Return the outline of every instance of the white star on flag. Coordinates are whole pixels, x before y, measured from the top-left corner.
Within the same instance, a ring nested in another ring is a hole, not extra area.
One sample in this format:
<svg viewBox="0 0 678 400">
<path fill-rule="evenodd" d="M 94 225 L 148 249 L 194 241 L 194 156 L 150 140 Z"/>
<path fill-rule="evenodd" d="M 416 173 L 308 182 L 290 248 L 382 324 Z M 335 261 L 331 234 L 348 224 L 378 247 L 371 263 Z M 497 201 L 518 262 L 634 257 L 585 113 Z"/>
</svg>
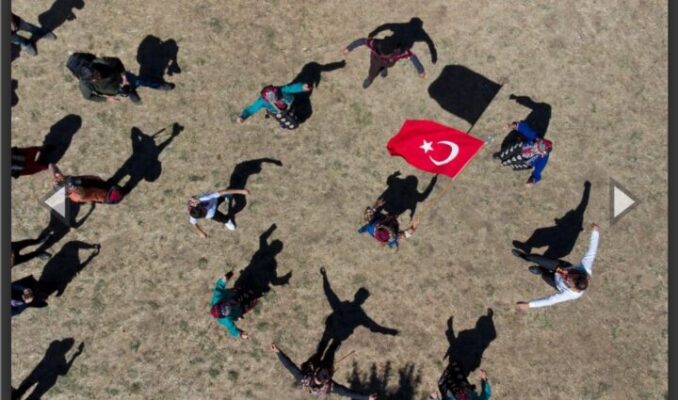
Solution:
<svg viewBox="0 0 678 400">
<path fill-rule="evenodd" d="M 423 150 L 425 154 L 433 150 L 432 147 L 432 142 L 431 142 L 424 140 L 422 145 L 419 147 Z"/>
</svg>

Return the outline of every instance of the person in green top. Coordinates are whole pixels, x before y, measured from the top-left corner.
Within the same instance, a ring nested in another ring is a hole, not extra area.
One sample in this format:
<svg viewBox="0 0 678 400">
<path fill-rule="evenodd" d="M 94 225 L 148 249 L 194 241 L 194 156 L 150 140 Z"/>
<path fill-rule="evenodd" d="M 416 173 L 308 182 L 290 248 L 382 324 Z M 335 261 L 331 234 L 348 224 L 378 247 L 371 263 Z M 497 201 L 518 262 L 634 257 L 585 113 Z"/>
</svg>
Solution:
<svg viewBox="0 0 678 400">
<path fill-rule="evenodd" d="M 295 129 L 299 125 L 298 120 L 294 114 L 292 107 L 294 100 L 294 94 L 311 91 L 311 87 L 307 84 L 299 82 L 290 84 L 283 86 L 276 86 L 270 85 L 265 87 L 261 90 L 260 95 L 256 100 L 243 110 L 236 120 L 237 123 L 241 124 L 248 118 L 262 109 L 266 110 L 267 116 L 272 116 L 280 123 L 280 127 L 284 129 Z"/>
<path fill-rule="evenodd" d="M 468 383 L 468 380 L 460 372 L 453 362 L 445 372 L 438 383 L 440 392 L 434 390 L 430 396 L 431 400 L 491 400 L 491 389 L 488 378 L 488 374 L 484 369 L 480 369 L 481 387 L 481 392 L 477 394 L 474 387 Z"/>
<path fill-rule="evenodd" d="M 113 57 L 101 57 L 94 59 L 89 67 L 83 69 L 79 79 L 79 88 L 84 98 L 91 101 L 115 103 L 120 102 L 120 97 L 129 97 L 132 102 L 136 104 L 141 104 L 141 99 L 137 92 L 137 88 L 142 86 L 160 90 L 168 91 L 174 89 L 174 84 L 170 83 L 166 83 L 147 77 L 139 76 L 127 71 L 119 58 Z"/>
<path fill-rule="evenodd" d="M 235 295 L 234 290 L 227 288 L 228 280 L 233 277 L 233 272 L 230 271 L 222 277 L 218 279 L 214 290 L 211 302 L 211 313 L 213 317 L 217 319 L 218 323 L 226 327 L 230 334 L 235 337 L 239 337 L 243 339 L 249 339 L 247 332 L 238 328 L 234 323 L 241 319 L 244 313 L 242 308 Z"/>
</svg>

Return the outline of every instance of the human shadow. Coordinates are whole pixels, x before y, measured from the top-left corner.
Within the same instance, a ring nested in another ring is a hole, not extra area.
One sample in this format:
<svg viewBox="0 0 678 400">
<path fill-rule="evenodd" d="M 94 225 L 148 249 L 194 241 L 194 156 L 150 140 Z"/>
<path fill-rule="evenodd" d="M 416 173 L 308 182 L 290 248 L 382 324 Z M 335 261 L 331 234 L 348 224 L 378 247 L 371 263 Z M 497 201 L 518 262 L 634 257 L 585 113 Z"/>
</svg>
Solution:
<svg viewBox="0 0 678 400">
<path fill-rule="evenodd" d="M 584 214 L 588 204 L 591 190 L 591 183 L 587 180 L 584 184 L 584 189 L 581 200 L 577 207 L 568 211 L 563 217 L 554 219 L 555 225 L 537 229 L 532 234 L 525 242 L 513 241 L 513 246 L 521 250 L 527 254 L 531 254 L 534 248 L 547 247 L 542 256 L 555 260 L 559 260 L 570 254 L 574 247 L 578 237 L 583 228 Z"/>
<path fill-rule="evenodd" d="M 54 293 L 58 298 L 62 295 L 69 284 L 100 252 L 100 244 L 90 244 L 80 241 L 70 241 L 64 245 L 58 253 L 53 256 L 45 266 L 40 277 L 37 282 L 37 293 L 39 298 L 46 300 Z M 80 250 L 89 250 L 93 250 L 84 261 L 80 261 Z"/>
<path fill-rule="evenodd" d="M 52 126 L 43 140 L 42 149 L 37 161 L 43 164 L 58 163 L 65 154 L 71 144 L 73 137 L 82 126 L 82 118 L 74 114 L 69 114 L 54 124 Z"/>
<path fill-rule="evenodd" d="M 77 19 L 73 9 L 82 9 L 85 5 L 84 0 L 55 0 L 51 7 L 46 11 L 42 13 L 38 16 L 38 20 L 41 26 L 43 32 L 52 32 L 67 21 L 71 21 Z"/>
<path fill-rule="evenodd" d="M 370 294 L 368 290 L 362 287 L 357 290 L 352 301 L 342 301 L 332 289 L 325 270 L 323 267 L 320 271 L 323 278 L 323 289 L 326 297 L 332 309 L 332 313 L 328 315 L 325 321 L 325 329 L 316 351 L 318 355 L 327 354 L 335 354 L 342 343 L 352 335 L 356 328 L 362 326 L 368 329 L 372 332 L 387 335 L 397 335 L 399 330 L 382 326 L 370 318 L 362 308 L 363 303 L 366 301 Z"/>
<path fill-rule="evenodd" d="M 12 78 L 11 83 L 11 107 L 13 107 L 17 105 L 19 101 L 19 98 L 17 93 L 18 87 L 18 81 Z"/>
<path fill-rule="evenodd" d="M 376 28 L 368 34 L 368 37 L 372 38 L 384 31 L 389 30 L 392 32 L 392 38 L 401 44 L 403 49 L 411 49 L 416 42 L 424 42 L 428 47 L 431 56 L 431 60 L 434 65 L 437 61 L 437 51 L 433 41 L 423 28 L 423 22 L 419 17 L 415 17 L 406 23 L 386 23 Z"/>
<path fill-rule="evenodd" d="M 502 85 L 493 81 L 478 73 L 462 65 L 446 65 L 438 77 L 431 84 L 428 89 L 429 95 L 445 110 L 474 125 L 501 89 Z"/>
<path fill-rule="evenodd" d="M 164 83 L 166 82 L 164 78 L 165 74 L 171 76 L 182 72 L 177 60 L 179 48 L 175 39 L 169 39 L 164 41 L 153 35 L 147 35 L 139 45 L 137 52 L 137 61 L 140 65 L 139 76 L 152 79 Z"/>
<path fill-rule="evenodd" d="M 85 223 L 96 207 L 94 203 L 89 203 L 89 209 L 85 215 L 78 219 L 78 215 L 82 205 L 73 201 L 66 201 L 66 214 L 67 219 L 65 222 L 62 216 L 55 211 L 51 210 L 49 216 L 49 221 L 44 229 L 40 233 L 37 238 L 42 244 L 35 250 L 21 257 L 21 262 L 25 262 L 37 256 L 56 244 L 67 235 L 73 229 L 79 228 Z M 15 262 L 14 266 L 20 264 L 20 262 Z"/>
<path fill-rule="evenodd" d="M 424 191 L 420 193 L 417 188 L 419 183 L 417 177 L 411 175 L 404 178 L 400 178 L 400 171 L 396 171 L 387 178 L 387 189 L 381 194 L 380 198 L 384 200 L 383 210 L 390 215 L 399 216 L 409 209 L 409 215 L 411 219 L 414 215 L 416 210 L 417 204 L 426 200 L 432 191 L 437 181 L 437 175 L 433 177 Z"/>
<path fill-rule="evenodd" d="M 269 243 L 268 240 L 277 227 L 274 223 L 259 236 L 259 248 L 253 255 L 247 267 L 241 271 L 234 285 L 237 290 L 246 299 L 241 299 L 241 302 L 250 304 L 260 298 L 271 290 L 271 286 L 280 286 L 287 285 L 292 275 L 291 271 L 284 275 L 278 276 L 277 270 L 278 264 L 275 258 L 283 249 L 283 242 L 277 239 Z"/>
<path fill-rule="evenodd" d="M 32 371 L 12 393 L 12 398 L 17 400 L 21 398 L 32 386 L 37 385 L 25 400 L 39 400 L 55 385 L 59 376 L 64 376 L 68 373 L 77 357 L 81 355 L 84 349 L 84 342 L 79 345 L 77 349 L 71 356 L 69 360 L 65 359 L 67 354 L 73 347 L 76 341 L 72 338 L 67 338 L 60 340 L 54 340 L 49 346 L 43 358 Z"/>
<path fill-rule="evenodd" d="M 455 363 L 459 366 L 465 379 L 475 370 L 480 367 L 483 354 L 492 341 L 497 337 L 493 319 L 493 310 L 488 307 L 486 315 L 479 317 L 474 328 L 472 329 L 460 331 L 455 336 L 453 325 L 453 317 L 451 316 L 447 322 L 447 329 L 445 333 L 448 341 L 449 347 L 444 357 L 448 359 L 450 364 Z"/>
<path fill-rule="evenodd" d="M 236 165 L 231 175 L 228 188 L 233 189 L 245 189 L 249 177 L 262 172 L 262 165 L 268 163 L 280 166 L 284 165 L 280 160 L 269 158 L 261 158 L 241 162 Z M 247 203 L 247 196 L 231 196 L 229 200 L 229 206 L 227 218 L 237 225 L 235 221 L 235 216 L 244 209 Z"/>
<path fill-rule="evenodd" d="M 540 138 L 544 138 L 548 129 L 551 117 L 551 106 L 547 103 L 533 101 L 529 96 L 518 96 L 511 94 L 508 98 L 515 101 L 519 104 L 531 110 L 527 117 L 522 120 L 535 131 Z M 515 129 L 506 135 L 501 144 L 501 149 L 503 150 L 522 140 L 522 137 Z"/>
<path fill-rule="evenodd" d="M 419 385 L 421 384 L 421 371 L 418 371 L 413 363 L 409 363 L 397 370 L 397 386 L 393 387 L 390 382 L 395 378 L 391 361 L 387 361 L 381 369 L 373 362 L 369 369 L 369 372 L 361 370 L 355 360 L 352 365 L 352 371 L 346 376 L 351 390 L 362 393 L 377 393 L 379 399 L 392 400 L 408 400 L 415 399 Z"/>
<path fill-rule="evenodd" d="M 183 131 L 184 127 L 177 123 L 173 123 L 170 135 L 158 145 L 155 140 L 166 128 L 160 130 L 152 135 L 144 134 L 138 127 L 133 127 L 131 131 L 130 137 L 132 144 L 132 154 L 107 182 L 110 185 L 120 185 L 124 178 L 129 177 L 122 188 L 122 192 L 126 195 L 130 193 L 142 180 L 149 182 L 153 182 L 158 179 L 162 172 L 162 164 L 159 157 L 162 152 L 172 141 L 177 136 Z"/>
<path fill-rule="evenodd" d="M 303 123 L 312 115 L 313 111 L 310 97 L 314 88 L 318 87 L 321 80 L 322 73 L 329 72 L 345 67 L 346 63 L 343 59 L 342 61 L 325 64 L 320 64 L 316 62 L 310 62 L 304 65 L 298 75 L 293 79 L 291 83 L 303 83 L 308 85 L 312 91 L 299 93 L 295 94 L 292 109 L 299 123 Z"/>
</svg>

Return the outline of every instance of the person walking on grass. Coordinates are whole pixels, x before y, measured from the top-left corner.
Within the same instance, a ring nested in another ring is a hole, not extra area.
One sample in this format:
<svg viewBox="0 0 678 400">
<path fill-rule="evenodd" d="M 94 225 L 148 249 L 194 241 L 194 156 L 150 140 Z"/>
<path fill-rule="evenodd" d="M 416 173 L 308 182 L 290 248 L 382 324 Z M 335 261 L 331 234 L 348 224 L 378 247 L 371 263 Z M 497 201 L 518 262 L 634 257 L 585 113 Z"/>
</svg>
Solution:
<svg viewBox="0 0 678 400">
<path fill-rule="evenodd" d="M 493 154 L 493 158 L 500 160 L 502 165 L 509 166 L 514 170 L 533 170 L 526 184 L 527 187 L 531 187 L 536 184 L 542 179 L 541 174 L 548 162 L 550 152 L 552 151 L 552 142 L 539 137 L 537 133 L 524 121 L 514 122 L 506 126 L 507 134 L 515 130 L 525 139 Z"/>
<path fill-rule="evenodd" d="M 334 371 L 333 365 L 324 365 L 328 363 L 311 366 L 308 362 L 303 364 L 301 369 L 294 364 L 294 362 L 273 343 L 271 349 L 277 356 L 280 362 L 293 376 L 296 383 L 307 390 L 312 395 L 317 397 L 332 394 L 357 400 L 377 400 L 377 394 L 366 395 L 355 392 L 344 386 L 339 384 L 332 380 L 332 376 Z"/>
<path fill-rule="evenodd" d="M 122 190 L 119 186 L 110 184 L 103 180 L 101 177 L 92 175 L 76 176 L 67 176 L 62 173 L 55 164 L 49 164 L 49 169 L 51 173 L 55 188 L 65 187 L 66 195 L 69 200 L 76 203 L 86 203 L 90 202 L 95 203 L 112 204 L 116 204 L 122 201 L 124 197 Z"/>
<path fill-rule="evenodd" d="M 363 45 L 369 48 L 371 52 L 370 57 L 370 65 L 367 78 L 363 81 L 363 88 L 366 89 L 370 86 L 377 75 L 381 74 L 382 77 L 386 77 L 388 73 L 388 68 L 394 66 L 397 61 L 408 59 L 412 62 L 418 73 L 421 78 L 425 78 L 426 74 L 422 64 L 414 52 L 404 47 L 403 43 L 393 36 L 390 36 L 382 39 L 368 38 L 361 38 L 354 41 L 341 51 L 345 57 L 354 49 Z"/>
<path fill-rule="evenodd" d="M 514 255 L 527 261 L 536 263 L 538 265 L 529 267 L 529 271 L 534 274 L 541 275 L 546 282 L 557 290 L 555 294 L 530 301 L 530 302 L 521 301 L 516 304 L 516 308 L 520 310 L 526 310 L 529 308 L 534 308 L 550 306 L 565 301 L 575 300 L 582 296 L 588 286 L 592 272 L 592 267 L 596 256 L 599 240 L 599 226 L 594 223 L 590 226 L 592 230 L 588 249 L 581 261 L 578 265 L 573 266 L 568 263 L 563 262 L 538 255 L 528 254 L 516 249 L 511 250 Z"/>
<path fill-rule="evenodd" d="M 382 210 L 385 203 L 383 199 L 379 198 L 372 207 L 367 207 L 364 214 L 364 220 L 368 223 L 358 229 L 358 233 L 367 233 L 378 241 L 382 246 L 387 245 L 391 248 L 395 248 L 397 253 L 399 249 L 399 242 L 401 239 L 410 238 L 416 230 L 419 222 L 418 218 L 414 217 L 409 227 L 401 231 L 397 217 L 398 216 L 387 214 Z"/>
<path fill-rule="evenodd" d="M 37 48 L 34 46 L 38 39 L 43 38 L 51 40 L 56 40 L 56 36 L 51 32 L 46 32 L 38 26 L 29 23 L 13 13 L 11 15 L 11 33 L 10 37 L 11 43 L 19 46 L 29 54 L 33 56 L 37 55 Z M 31 33 L 31 38 L 26 38 L 18 34 L 20 30 Z"/>
<path fill-rule="evenodd" d="M 232 336 L 247 340 L 249 336 L 246 331 L 240 329 L 234 324 L 243 317 L 245 311 L 236 297 L 237 291 L 227 288 L 228 280 L 232 278 L 234 272 L 230 271 L 217 280 L 215 289 L 214 289 L 211 302 L 211 314 L 222 326 L 226 327 L 228 331 Z"/>
<path fill-rule="evenodd" d="M 299 122 L 292 109 L 295 94 L 311 91 L 311 87 L 307 84 L 299 82 L 281 86 L 268 85 L 261 90 L 260 95 L 256 100 L 243 110 L 236 120 L 237 123 L 241 124 L 247 119 L 262 109 L 266 109 L 266 117 L 273 116 L 279 123 L 281 128 L 291 130 L 295 129 L 299 126 Z"/>
<path fill-rule="evenodd" d="M 476 393 L 474 386 L 469 384 L 468 380 L 461 372 L 455 365 L 451 364 L 439 381 L 439 391 L 433 391 L 430 395 L 429 400 L 490 400 L 491 396 L 491 389 L 487 373 L 484 369 L 480 369 L 481 389 L 480 394 Z"/>
<path fill-rule="evenodd" d="M 219 212 L 218 207 L 223 203 L 229 204 L 224 200 L 229 200 L 234 195 L 239 195 L 248 196 L 251 192 L 246 189 L 222 189 L 217 191 L 196 196 L 190 198 L 188 202 L 188 209 L 190 217 L 189 221 L 192 225 L 196 233 L 202 238 L 207 238 L 207 234 L 198 223 L 200 219 L 210 219 L 223 224 L 229 230 L 233 231 L 237 228 L 230 216 Z"/>
<path fill-rule="evenodd" d="M 138 87 L 147 87 L 158 90 L 169 91 L 174 89 L 174 84 L 147 77 L 136 75 L 127 70 L 119 58 L 111 57 L 98 57 L 89 53 L 73 53 L 67 61 L 67 67 L 79 81 L 79 88 L 84 98 L 91 101 L 100 102 L 117 103 L 121 101 L 120 97 L 129 97 L 134 104 L 141 104 L 141 99 L 137 92 Z"/>
</svg>

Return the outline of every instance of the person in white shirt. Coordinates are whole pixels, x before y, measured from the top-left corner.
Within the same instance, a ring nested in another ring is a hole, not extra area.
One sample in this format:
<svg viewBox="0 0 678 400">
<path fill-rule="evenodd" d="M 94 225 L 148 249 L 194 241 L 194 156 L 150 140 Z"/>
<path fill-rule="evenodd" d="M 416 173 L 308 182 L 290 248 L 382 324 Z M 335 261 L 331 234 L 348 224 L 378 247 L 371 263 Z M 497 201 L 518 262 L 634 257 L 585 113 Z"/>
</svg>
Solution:
<svg viewBox="0 0 678 400">
<path fill-rule="evenodd" d="M 527 302 L 521 301 L 516 304 L 517 310 L 526 310 L 529 308 L 534 308 L 550 306 L 558 303 L 577 299 L 582 296 L 588 285 L 592 271 L 592 267 L 597 251 L 599 239 L 599 226 L 594 223 L 591 225 L 592 231 L 588 250 L 582 259 L 579 265 L 573 266 L 569 266 L 560 261 L 537 255 L 527 254 L 516 249 L 512 251 L 514 255 L 528 261 L 535 262 L 538 266 L 529 267 L 530 272 L 541 275 L 543 279 L 557 290 L 557 293 Z"/>
<path fill-rule="evenodd" d="M 240 194 L 239 195 L 247 196 L 251 193 L 246 189 L 222 189 L 217 191 L 196 196 L 189 199 L 188 206 L 190 217 L 189 221 L 198 235 L 202 238 L 206 238 L 207 234 L 203 230 L 198 223 L 198 219 L 212 219 L 219 223 L 223 223 L 226 228 L 232 231 L 237 229 L 231 218 L 222 213 L 218 209 L 219 205 L 226 200 L 230 199 L 232 195 Z"/>
</svg>

